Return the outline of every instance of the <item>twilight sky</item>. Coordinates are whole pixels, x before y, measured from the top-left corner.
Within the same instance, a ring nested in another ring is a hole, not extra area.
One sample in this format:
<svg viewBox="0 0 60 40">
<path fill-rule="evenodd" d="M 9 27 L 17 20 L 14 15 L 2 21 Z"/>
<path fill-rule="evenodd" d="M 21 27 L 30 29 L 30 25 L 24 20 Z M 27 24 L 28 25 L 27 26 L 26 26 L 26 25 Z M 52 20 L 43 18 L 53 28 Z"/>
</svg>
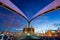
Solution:
<svg viewBox="0 0 60 40">
<path fill-rule="evenodd" d="M 31 26 L 32 24 L 36 30 L 36 32 L 40 32 L 44 31 L 44 32 L 49 29 L 54 30 L 58 29 L 58 26 L 60 29 L 60 9 L 57 9 L 57 10 L 50 12 L 46 14 L 40 16 L 31 22 Z"/>
<path fill-rule="evenodd" d="M 0 29 L 1 27 L 0 31 L 9 30 L 11 31 L 22 30 L 23 27 L 27 25 L 27 21 L 25 19 L 18 15 L 0 6 Z M 34 20 L 31 22 L 31 24 L 36 30 L 34 31 L 38 32 L 42 32 L 43 29 L 43 32 L 49 29 L 55 30 L 56 29 L 59 27 L 60 27 L 60 20 L 59 22 L 60 18 L 60 9 L 57 9 L 57 10 L 50 12 L 46 14 L 42 15 L 38 17 Z M 22 12 L 24 16 L 26 16 L 30 21 L 34 15 L 48 5 L 54 1 L 55 0 L 8 0 L 10 1 L 18 8 L 20 9 L 20 12 Z M 0 1 L 1 1 L 2 0 L 0 0 Z M 48 9 L 48 8 L 47 7 L 47 9 Z M 25 14 L 26 15 L 24 15 L 24 14 Z"/>
</svg>

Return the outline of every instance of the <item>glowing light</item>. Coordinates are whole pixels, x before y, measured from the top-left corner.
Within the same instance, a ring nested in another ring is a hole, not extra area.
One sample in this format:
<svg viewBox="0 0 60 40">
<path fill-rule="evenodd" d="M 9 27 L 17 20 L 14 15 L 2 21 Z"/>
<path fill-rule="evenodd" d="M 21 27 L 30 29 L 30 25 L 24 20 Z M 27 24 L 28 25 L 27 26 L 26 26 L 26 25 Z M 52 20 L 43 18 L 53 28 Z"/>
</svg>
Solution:
<svg viewBox="0 0 60 40">
<path fill-rule="evenodd" d="M 29 35 L 30 35 L 30 33 L 26 34 Z"/>
<path fill-rule="evenodd" d="M 26 31 L 25 33 L 27 33 Z"/>
<path fill-rule="evenodd" d="M 8 32 L 7 34 L 9 34 Z"/>
</svg>

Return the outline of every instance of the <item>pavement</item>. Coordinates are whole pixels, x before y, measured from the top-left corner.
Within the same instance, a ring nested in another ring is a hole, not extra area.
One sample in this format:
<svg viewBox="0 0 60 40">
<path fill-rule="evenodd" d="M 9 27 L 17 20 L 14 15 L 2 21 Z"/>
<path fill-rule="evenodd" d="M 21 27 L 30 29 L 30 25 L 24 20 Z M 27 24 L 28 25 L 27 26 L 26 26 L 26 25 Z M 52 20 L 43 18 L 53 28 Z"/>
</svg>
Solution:
<svg viewBox="0 0 60 40">
<path fill-rule="evenodd" d="M 28 40 L 31 39 L 29 40 L 34 39 L 39 39 L 39 37 L 34 35 L 24 35 L 21 37 L 17 39 L 20 40 Z"/>
</svg>

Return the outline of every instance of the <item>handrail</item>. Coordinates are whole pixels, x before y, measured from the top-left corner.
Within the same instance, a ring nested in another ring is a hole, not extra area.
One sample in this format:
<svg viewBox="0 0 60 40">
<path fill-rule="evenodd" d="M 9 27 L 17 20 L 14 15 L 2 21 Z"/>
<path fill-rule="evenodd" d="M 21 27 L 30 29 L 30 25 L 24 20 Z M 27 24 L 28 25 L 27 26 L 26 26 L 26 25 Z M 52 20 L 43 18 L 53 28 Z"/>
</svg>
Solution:
<svg viewBox="0 0 60 40">
<path fill-rule="evenodd" d="M 58 6 L 54 8 L 43 13 L 37 16 L 30 20 L 30 22 L 37 18 L 38 17 L 42 15 L 55 10 L 60 9 L 60 6 Z"/>
<path fill-rule="evenodd" d="M 12 9 L 4 4 L 0 2 L 0 6 L 4 7 L 4 8 L 8 9 L 8 10 L 13 12 L 16 13 L 22 17 L 27 21 L 30 21 L 28 19 L 16 11 Z"/>
</svg>

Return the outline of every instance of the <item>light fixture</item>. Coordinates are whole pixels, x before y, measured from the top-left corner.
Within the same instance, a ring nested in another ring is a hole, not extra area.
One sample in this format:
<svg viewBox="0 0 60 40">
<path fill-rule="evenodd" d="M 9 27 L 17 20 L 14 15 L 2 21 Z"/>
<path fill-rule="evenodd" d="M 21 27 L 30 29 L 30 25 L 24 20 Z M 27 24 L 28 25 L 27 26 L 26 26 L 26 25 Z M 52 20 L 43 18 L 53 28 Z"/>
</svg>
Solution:
<svg viewBox="0 0 60 40">
<path fill-rule="evenodd" d="M 29 35 L 30 35 L 30 33 L 26 34 Z"/>
</svg>

